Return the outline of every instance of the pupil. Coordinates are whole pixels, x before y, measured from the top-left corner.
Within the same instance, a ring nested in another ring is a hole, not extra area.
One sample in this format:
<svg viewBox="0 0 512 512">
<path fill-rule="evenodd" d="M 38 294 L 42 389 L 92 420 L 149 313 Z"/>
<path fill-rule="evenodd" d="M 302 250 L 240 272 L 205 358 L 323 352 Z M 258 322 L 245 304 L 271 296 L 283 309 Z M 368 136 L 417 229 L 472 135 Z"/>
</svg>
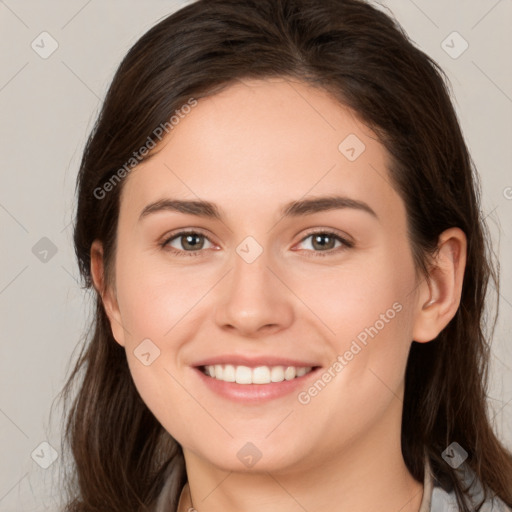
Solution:
<svg viewBox="0 0 512 512">
<path fill-rule="evenodd" d="M 315 242 L 318 242 L 320 247 L 325 248 L 328 244 L 330 249 L 331 248 L 333 248 L 329 246 L 333 244 L 332 243 L 333 239 L 329 236 L 320 234 L 321 235 L 316 235 L 314 238 Z M 320 239 L 327 239 L 331 241 L 331 244 L 319 242 Z"/>
<path fill-rule="evenodd" d="M 202 244 L 198 244 L 190 243 L 190 240 L 196 239 L 200 237 L 200 235 L 196 235 L 193 234 L 189 235 L 185 235 L 185 237 L 186 241 L 185 246 L 189 245 L 190 247 L 195 248 L 199 245 L 201 245 Z"/>
</svg>

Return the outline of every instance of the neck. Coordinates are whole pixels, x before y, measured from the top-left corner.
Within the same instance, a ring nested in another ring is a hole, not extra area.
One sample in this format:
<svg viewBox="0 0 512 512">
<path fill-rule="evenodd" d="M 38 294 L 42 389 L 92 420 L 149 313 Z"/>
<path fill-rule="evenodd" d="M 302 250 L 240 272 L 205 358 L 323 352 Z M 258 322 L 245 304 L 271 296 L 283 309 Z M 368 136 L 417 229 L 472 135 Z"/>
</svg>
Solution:
<svg viewBox="0 0 512 512">
<path fill-rule="evenodd" d="M 390 436 L 390 431 L 396 430 L 396 424 L 387 425 L 385 420 L 362 439 L 354 440 L 341 450 L 314 462 L 302 460 L 290 468 L 276 470 L 243 472 L 223 471 L 188 450 L 184 450 L 189 482 L 183 490 L 179 512 L 189 511 L 191 507 L 200 512 L 258 512 L 262 510 L 269 512 L 323 512 L 327 509 L 350 512 L 364 512 L 377 509 L 381 512 L 418 512 L 423 497 L 423 484 L 415 480 L 407 469 L 401 453 L 399 429 L 398 435 Z"/>
</svg>

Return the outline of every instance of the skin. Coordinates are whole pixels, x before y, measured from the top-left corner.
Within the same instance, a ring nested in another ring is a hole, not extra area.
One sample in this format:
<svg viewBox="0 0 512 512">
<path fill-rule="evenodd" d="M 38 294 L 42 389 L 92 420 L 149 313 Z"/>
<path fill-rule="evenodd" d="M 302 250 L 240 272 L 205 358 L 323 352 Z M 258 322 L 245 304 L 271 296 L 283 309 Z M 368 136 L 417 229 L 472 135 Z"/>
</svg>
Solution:
<svg viewBox="0 0 512 512">
<path fill-rule="evenodd" d="M 199 102 L 160 145 L 154 155 L 130 173 L 122 191 L 113 280 L 105 280 L 101 244 L 96 240 L 91 249 L 94 286 L 101 292 L 116 341 L 125 347 L 130 370 L 141 397 L 162 425 L 183 447 L 189 483 L 182 499 L 182 511 L 193 504 L 199 512 L 339 510 L 348 511 L 418 512 L 424 483 L 415 481 L 406 468 L 400 448 L 400 430 L 406 361 L 412 340 L 425 343 L 435 338 L 453 317 L 459 305 L 467 241 L 461 229 L 451 228 L 441 235 L 429 282 L 416 273 L 406 229 L 406 211 L 402 200 L 392 187 L 387 167 L 388 154 L 372 131 L 322 89 L 284 79 L 243 81 Z M 349 349 L 357 335 L 373 324 L 396 302 L 403 308 L 307 405 L 299 403 L 296 393 L 259 404 L 239 404 L 213 394 L 200 380 L 191 366 L 200 359 L 221 354 L 275 355 L 315 361 L 326 369 Z M 379 217 L 351 208 L 335 209 L 294 218 L 282 218 L 280 208 L 291 200 L 336 194 L 366 202 Z M 213 201 L 225 217 L 222 221 L 167 210 L 138 218 L 147 204 L 167 198 Z M 336 252 L 341 242 L 323 248 L 307 237 L 310 229 L 334 231 L 355 243 Z M 186 256 L 177 256 L 158 244 L 180 230 L 194 228 L 205 234 L 187 254 L 186 238 L 175 238 L 170 244 Z M 352 163 L 337 148 L 348 134 L 355 134 L 367 147 Z M 235 250 L 247 236 L 252 236 L 264 250 L 256 260 L 248 264 Z M 145 367 L 133 352 L 148 337 L 160 350 L 160 356 Z M 244 467 L 236 453 L 249 441 L 263 454 L 252 468 Z"/>
</svg>

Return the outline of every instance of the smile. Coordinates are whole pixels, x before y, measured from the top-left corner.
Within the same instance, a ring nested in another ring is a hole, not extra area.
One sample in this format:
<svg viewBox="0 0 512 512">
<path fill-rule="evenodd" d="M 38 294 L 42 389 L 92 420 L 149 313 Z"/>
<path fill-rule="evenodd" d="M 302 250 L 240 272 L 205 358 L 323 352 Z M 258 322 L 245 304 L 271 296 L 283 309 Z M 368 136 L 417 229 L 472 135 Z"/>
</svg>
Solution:
<svg viewBox="0 0 512 512">
<path fill-rule="evenodd" d="M 241 365 L 237 366 L 229 364 L 218 364 L 200 367 L 204 374 L 214 379 L 226 382 L 235 382 L 238 384 L 264 384 L 277 383 L 292 380 L 304 376 L 312 371 L 312 367 L 278 366 L 259 366 L 253 368 Z"/>
</svg>

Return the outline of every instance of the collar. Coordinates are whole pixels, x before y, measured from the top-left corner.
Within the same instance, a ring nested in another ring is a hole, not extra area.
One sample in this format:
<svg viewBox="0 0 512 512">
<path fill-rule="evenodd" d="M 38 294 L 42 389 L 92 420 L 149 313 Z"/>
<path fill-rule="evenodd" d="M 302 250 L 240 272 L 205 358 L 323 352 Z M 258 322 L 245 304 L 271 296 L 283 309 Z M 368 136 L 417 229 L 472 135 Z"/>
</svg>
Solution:
<svg viewBox="0 0 512 512">
<path fill-rule="evenodd" d="M 425 456 L 425 465 L 424 490 L 419 512 L 456 512 L 460 511 L 454 490 L 445 490 L 436 479 L 430 465 L 428 456 Z M 469 507 L 476 507 L 483 501 L 484 491 L 482 484 L 473 471 L 465 464 L 456 471 L 464 486 L 468 491 L 466 495 L 469 502 Z M 512 512 L 512 509 L 505 504 L 498 496 L 486 498 L 481 509 L 484 512 Z"/>
</svg>

